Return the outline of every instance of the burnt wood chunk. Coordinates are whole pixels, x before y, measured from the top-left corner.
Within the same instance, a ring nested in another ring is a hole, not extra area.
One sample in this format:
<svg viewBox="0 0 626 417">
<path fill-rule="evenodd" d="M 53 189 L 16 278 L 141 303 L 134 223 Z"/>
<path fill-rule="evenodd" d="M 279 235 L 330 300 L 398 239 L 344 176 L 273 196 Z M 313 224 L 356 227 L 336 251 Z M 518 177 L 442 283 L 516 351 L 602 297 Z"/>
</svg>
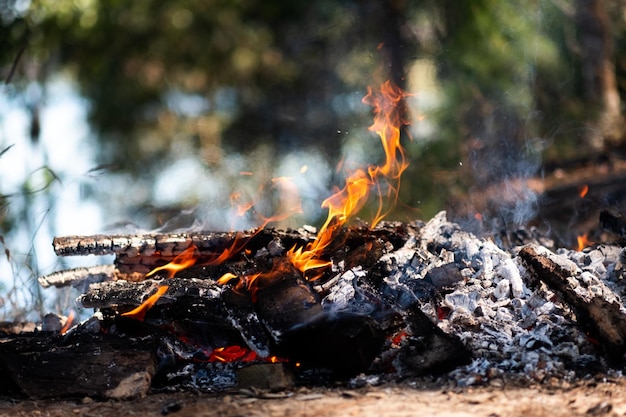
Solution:
<svg viewBox="0 0 626 417">
<path fill-rule="evenodd" d="M 350 376 L 366 370 L 380 351 L 384 338 L 380 327 L 376 321 L 368 315 L 337 311 L 328 311 L 324 310 L 316 293 L 307 285 L 296 271 L 287 269 L 282 276 L 272 280 L 267 286 L 263 286 L 257 291 L 255 306 L 260 320 L 267 329 L 274 342 L 276 354 L 307 367 L 320 367 L 329 369 L 339 376 Z"/>
<path fill-rule="evenodd" d="M 439 267 L 435 267 L 428 271 L 428 272 L 424 278 L 425 281 L 430 283 L 439 290 L 452 287 L 459 282 L 464 280 L 459 268 L 455 263 L 449 263 Z"/>
<path fill-rule="evenodd" d="M 402 376 L 420 376 L 430 374 L 439 374 L 447 372 L 459 366 L 469 364 L 472 359 L 472 353 L 461 341 L 457 336 L 446 333 L 433 323 L 415 304 L 412 308 L 408 309 L 405 319 L 410 333 L 401 343 L 400 350 L 394 364 Z"/>
<path fill-rule="evenodd" d="M 574 263 L 558 256 L 544 248 L 529 244 L 520 251 L 519 256 L 539 280 L 543 281 L 554 291 L 560 294 L 564 301 L 574 309 L 579 324 L 593 337 L 598 339 L 603 345 L 610 360 L 621 362 L 626 351 L 626 310 L 621 302 L 613 292 L 601 281 L 590 274 L 583 279 L 581 277 L 581 272 Z"/>
<path fill-rule="evenodd" d="M 147 394 L 155 371 L 154 343 L 152 338 L 130 339 L 98 335 L 83 334 L 68 341 L 62 336 L 52 336 L 44 334 L 5 339 L 0 345 L 0 362 L 4 377 L 12 380 L 22 393 L 31 398 L 50 398 L 91 396 L 99 398 L 124 399 L 137 398 Z"/>
</svg>

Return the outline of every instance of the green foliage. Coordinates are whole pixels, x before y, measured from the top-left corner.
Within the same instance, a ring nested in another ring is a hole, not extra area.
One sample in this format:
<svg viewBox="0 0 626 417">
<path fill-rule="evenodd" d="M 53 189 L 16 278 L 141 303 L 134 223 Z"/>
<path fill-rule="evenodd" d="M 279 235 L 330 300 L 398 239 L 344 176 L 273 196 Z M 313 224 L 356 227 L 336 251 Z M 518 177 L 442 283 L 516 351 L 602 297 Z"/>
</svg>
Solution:
<svg viewBox="0 0 626 417">
<path fill-rule="evenodd" d="M 246 0 L 172 1 L 33 0 L 28 9 L 19 9 L 16 1 L 2 6 L 0 61 L 3 75 L 16 74 L 12 81 L 16 89 L 30 82 L 44 83 L 48 74 L 61 71 L 73 76 L 90 107 L 89 117 L 98 145 L 98 161 L 108 174 L 132 177 L 131 193 L 148 200 L 154 197 L 154 178 L 183 154 L 192 154 L 233 189 L 246 187 L 237 181 L 224 155 L 239 154 L 249 162 L 264 155 L 283 155 L 295 149 L 321 150 L 332 167 L 352 149 L 365 153 L 369 163 L 381 157 L 378 147 L 368 145 L 365 129 L 370 123 L 370 110 L 359 102 L 367 86 L 390 78 L 411 84 L 411 69 L 420 59 L 435 62 L 436 103 L 423 110 L 432 132 L 408 145 L 413 164 L 402 187 L 403 208 L 396 213 L 400 217 L 412 217 L 417 206 L 424 218 L 467 195 L 469 189 L 510 176 L 530 174 L 538 151 L 551 158 L 575 153 L 579 144 L 576 131 L 582 128 L 587 108 L 581 94 L 580 61 L 576 43 L 575 3 L 569 1 L 529 0 L 496 0 L 411 2 L 366 0 L 318 1 Z M 626 59 L 619 54 L 616 60 L 622 93 L 625 89 Z M 623 43 L 624 19 L 614 19 L 618 46 Z M 113 201 L 109 190 L 88 189 L 88 194 Z M 532 148 L 527 167 L 517 163 L 528 148 Z M 276 161 L 265 161 L 270 178 Z M 350 130 L 350 138 L 335 133 Z M 330 177 L 338 185 L 342 179 Z"/>
</svg>

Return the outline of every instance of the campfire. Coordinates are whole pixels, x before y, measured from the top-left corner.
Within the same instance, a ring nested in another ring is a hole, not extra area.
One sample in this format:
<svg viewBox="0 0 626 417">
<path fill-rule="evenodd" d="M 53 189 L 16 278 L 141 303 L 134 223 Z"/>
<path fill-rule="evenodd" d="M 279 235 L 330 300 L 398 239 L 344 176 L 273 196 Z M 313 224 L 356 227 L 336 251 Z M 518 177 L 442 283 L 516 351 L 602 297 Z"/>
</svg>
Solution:
<svg viewBox="0 0 626 417">
<path fill-rule="evenodd" d="M 54 249 L 58 256 L 115 255 L 115 264 L 68 270 L 40 277 L 42 287 L 75 287 L 80 291 L 79 304 L 95 313 L 80 323 L 53 315 L 33 333 L 5 329 L 5 342 L 0 345 L 0 362 L 12 381 L 5 383 L 4 391 L 34 397 L 89 395 L 106 398 L 131 398 L 155 390 L 199 389 L 207 392 L 249 386 L 277 391 L 298 384 L 323 384 L 338 380 L 354 384 L 375 384 L 389 380 L 429 376 L 454 380 L 459 387 L 479 384 L 504 375 L 539 382 L 555 377 L 567 380 L 595 372 L 619 372 L 626 352 L 626 310 L 622 302 L 625 253 L 620 244 L 595 244 L 581 238 L 580 249 L 555 248 L 552 240 L 532 227 L 477 237 L 449 219 L 443 211 L 426 222 L 392 222 L 383 220 L 399 194 L 400 178 L 408 164 L 399 140 L 406 122 L 405 93 L 388 82 L 377 91 L 371 90 L 363 100 L 374 107 L 375 120 L 370 130 L 379 136 L 385 152 L 383 164 L 353 171 L 341 189 L 323 202 L 329 214 L 319 229 L 306 225 L 296 230 L 280 230 L 267 226 L 276 218 L 265 219 L 264 226 L 250 231 L 125 235 L 67 236 L 54 239 Z M 604 212 L 600 220 L 603 227 L 623 239 L 626 224 L 620 214 Z M 356 219 L 360 209 L 372 198 L 379 200 L 378 208 L 368 224 Z M 74 381 L 60 387 L 55 381 Z"/>
</svg>

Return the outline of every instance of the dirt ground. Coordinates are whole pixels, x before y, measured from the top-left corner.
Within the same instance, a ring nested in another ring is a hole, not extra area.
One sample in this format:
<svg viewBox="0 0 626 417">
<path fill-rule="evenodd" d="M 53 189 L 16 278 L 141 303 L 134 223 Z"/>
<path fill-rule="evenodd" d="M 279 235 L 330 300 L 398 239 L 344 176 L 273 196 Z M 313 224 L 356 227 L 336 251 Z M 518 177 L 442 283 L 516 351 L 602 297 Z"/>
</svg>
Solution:
<svg viewBox="0 0 626 417">
<path fill-rule="evenodd" d="M 376 417 L 381 416 L 398 417 L 431 416 L 475 416 L 494 417 L 517 416 L 551 417 L 592 416 L 626 416 L 626 378 L 611 379 L 589 380 L 572 383 L 557 383 L 558 387 L 543 385 L 522 387 L 497 381 L 485 387 L 458 389 L 425 388 L 406 383 L 356 389 L 333 388 L 299 388 L 294 390 L 275 393 L 242 390 L 217 394 L 180 393 L 152 394 L 140 399 L 129 401 L 97 401 L 87 398 L 77 400 L 13 401 L 6 399 L 0 400 L 0 416 L 73 416 L 96 417 L 147 416 L 169 415 L 176 417 L 203 416 L 222 416 L 226 417 L 247 416 L 257 417 L 274 416 L 296 417 L 355 416 Z"/>
</svg>

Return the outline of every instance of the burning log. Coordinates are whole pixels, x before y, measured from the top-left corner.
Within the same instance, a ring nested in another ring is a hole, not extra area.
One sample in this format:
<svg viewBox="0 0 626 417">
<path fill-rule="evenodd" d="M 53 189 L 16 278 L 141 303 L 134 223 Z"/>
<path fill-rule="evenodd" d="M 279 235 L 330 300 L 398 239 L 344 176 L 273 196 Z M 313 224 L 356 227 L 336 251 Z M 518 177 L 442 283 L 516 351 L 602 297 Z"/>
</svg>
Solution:
<svg viewBox="0 0 626 417">
<path fill-rule="evenodd" d="M 187 279 L 173 278 L 167 280 L 167 290 L 146 313 L 143 321 L 155 328 L 166 327 L 173 333 L 204 346 L 209 351 L 216 347 L 234 345 L 246 345 L 261 356 L 269 356 L 269 340 L 254 311 L 247 297 L 242 297 L 208 279 Z M 80 296 L 78 301 L 85 307 L 101 309 L 114 315 L 126 313 L 139 306 L 163 284 L 162 280 L 149 280 L 141 282 L 116 281 L 93 284 L 87 293 Z"/>
<path fill-rule="evenodd" d="M 148 257 L 156 255 L 163 259 L 178 255 L 194 245 L 201 255 L 221 254 L 225 248 L 232 247 L 235 240 L 241 240 L 242 246 L 264 246 L 274 238 L 280 238 L 292 244 L 306 242 L 313 239 L 315 235 L 315 228 L 305 227 L 296 231 L 292 230 L 278 232 L 273 229 L 259 229 L 241 232 L 211 232 L 159 234 L 70 236 L 56 237 L 53 241 L 53 249 L 58 256 L 113 255 L 122 255 L 131 258 L 139 256 Z M 253 238 L 256 243 L 249 243 Z"/>
<path fill-rule="evenodd" d="M 619 298 L 605 284 L 590 273 L 581 271 L 573 261 L 562 258 L 547 250 L 532 245 L 523 248 L 518 255 L 534 272 L 538 279 L 544 282 L 553 290 L 560 294 L 563 298 L 575 311 L 578 322 L 594 337 L 598 339 L 606 348 L 609 358 L 617 362 L 621 362 L 626 352 L 626 309 Z"/>
</svg>

